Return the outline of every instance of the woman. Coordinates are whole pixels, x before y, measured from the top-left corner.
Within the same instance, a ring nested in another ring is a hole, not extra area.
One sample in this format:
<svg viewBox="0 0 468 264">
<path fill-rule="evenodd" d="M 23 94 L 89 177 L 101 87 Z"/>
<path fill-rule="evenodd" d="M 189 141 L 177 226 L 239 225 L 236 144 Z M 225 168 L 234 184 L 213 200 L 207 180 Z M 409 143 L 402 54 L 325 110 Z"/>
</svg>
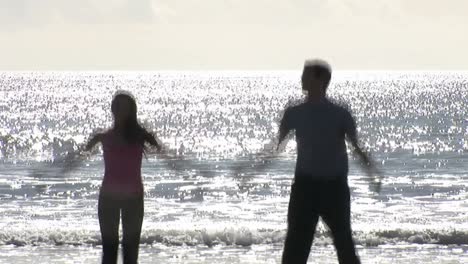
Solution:
<svg viewBox="0 0 468 264">
<path fill-rule="evenodd" d="M 143 192 L 141 169 L 142 157 L 146 149 L 145 144 L 156 147 L 159 152 L 161 147 L 156 138 L 139 124 L 137 118 L 137 106 L 133 97 L 124 93 L 118 93 L 112 100 L 111 109 L 114 120 L 114 126 L 105 132 L 92 136 L 84 150 L 89 152 L 97 143 L 102 143 L 105 167 L 104 177 L 99 195 L 98 214 L 102 239 L 103 253 L 102 264 L 116 264 L 117 260 L 119 240 L 119 229 L 120 213 L 122 217 L 123 241 L 122 240 L 124 263 L 129 264 L 137 263 L 141 229 L 144 211 Z"/>
</svg>

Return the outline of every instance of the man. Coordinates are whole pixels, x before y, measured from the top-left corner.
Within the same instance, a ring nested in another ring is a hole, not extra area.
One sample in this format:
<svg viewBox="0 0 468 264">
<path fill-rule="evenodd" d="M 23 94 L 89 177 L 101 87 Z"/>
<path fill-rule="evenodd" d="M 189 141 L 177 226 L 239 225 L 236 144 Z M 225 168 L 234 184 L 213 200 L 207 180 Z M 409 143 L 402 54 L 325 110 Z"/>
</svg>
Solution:
<svg viewBox="0 0 468 264">
<path fill-rule="evenodd" d="M 323 219 L 331 231 L 340 264 L 359 264 L 360 260 L 356 253 L 351 229 L 350 216 L 350 194 L 347 181 L 348 167 L 348 159 L 346 150 L 345 137 L 350 142 L 355 152 L 360 158 L 368 173 L 372 172 L 373 167 L 368 157 L 358 144 L 355 120 L 347 109 L 332 102 L 325 95 L 331 79 L 331 68 L 326 62 L 316 60 L 305 63 L 302 78 L 302 88 L 308 94 L 305 102 L 299 105 L 287 108 L 281 121 L 279 136 L 278 149 L 290 131 L 295 130 L 298 153 L 294 181 L 291 188 L 291 193 L 288 211 L 288 227 L 282 260 L 282 264 L 306 263 L 308 258 L 319 216 Z"/>
</svg>

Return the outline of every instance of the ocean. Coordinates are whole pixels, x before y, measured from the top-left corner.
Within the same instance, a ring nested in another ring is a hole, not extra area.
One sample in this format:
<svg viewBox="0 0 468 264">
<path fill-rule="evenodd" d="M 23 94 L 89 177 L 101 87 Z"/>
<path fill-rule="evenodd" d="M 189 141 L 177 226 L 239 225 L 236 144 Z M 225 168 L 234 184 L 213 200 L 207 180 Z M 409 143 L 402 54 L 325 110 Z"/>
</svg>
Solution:
<svg viewBox="0 0 468 264">
<path fill-rule="evenodd" d="M 288 143 L 286 151 L 270 159 L 265 167 L 260 154 L 263 146 L 276 136 L 279 118 L 286 105 L 303 97 L 300 87 L 300 72 L 166 72 L 0 72 L 0 263 L 99 263 L 102 248 L 97 217 L 97 195 L 103 175 L 102 151 L 97 147 L 95 155 L 69 174 L 63 175 L 53 163 L 85 142 L 91 133 L 111 126 L 110 101 L 117 90 L 129 90 L 137 99 L 139 119 L 147 128 L 155 132 L 169 150 L 183 156 L 185 160 L 166 160 L 150 154 L 143 162 L 142 174 L 145 188 L 145 209 L 139 263 L 279 263 L 286 229 L 286 215 L 291 182 L 295 164 L 295 144 L 293 139 Z M 349 178 L 352 200 L 352 225 L 358 253 L 364 263 L 468 263 L 468 72 L 349 72 L 335 72 L 328 92 L 330 97 L 348 105 L 356 118 L 362 143 L 371 153 L 384 177 L 381 194 L 372 193 L 364 174 L 351 155 Z M 320 222 L 309 259 L 309 263 L 338 263 L 327 229 Z M 171 169 L 175 163 L 179 169 Z"/>
</svg>

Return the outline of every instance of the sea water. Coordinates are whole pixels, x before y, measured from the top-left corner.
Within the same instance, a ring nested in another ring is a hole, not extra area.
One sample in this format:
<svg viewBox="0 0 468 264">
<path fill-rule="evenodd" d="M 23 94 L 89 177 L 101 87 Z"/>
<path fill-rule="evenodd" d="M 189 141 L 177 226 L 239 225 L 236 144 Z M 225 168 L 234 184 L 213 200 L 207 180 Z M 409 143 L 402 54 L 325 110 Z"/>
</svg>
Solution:
<svg viewBox="0 0 468 264">
<path fill-rule="evenodd" d="M 145 189 L 145 213 L 140 250 L 140 263 L 279 263 L 286 229 L 287 206 L 295 162 L 295 143 L 292 137 L 284 152 L 267 159 L 261 154 L 264 145 L 276 136 L 279 121 L 285 106 L 302 98 L 299 72 L 0 72 L 0 263 L 99 263 L 102 248 L 97 217 L 97 197 L 103 174 L 102 150 L 96 147 L 94 155 L 68 174 L 61 174 L 57 164 L 69 152 L 77 149 L 92 133 L 111 127 L 110 101 L 117 90 L 129 90 L 137 100 L 139 121 L 160 138 L 168 151 L 177 154 L 182 160 L 168 160 L 149 153 L 143 163 L 142 173 Z M 352 196 L 352 225 L 358 252 L 365 263 L 468 263 L 468 72 L 336 72 L 328 92 L 331 98 L 347 104 L 356 119 L 362 144 L 373 155 L 384 179 L 380 195 L 371 192 L 366 178 L 351 154 L 349 180 Z M 337 263 L 333 245 L 326 227 L 319 223 L 309 261 L 313 263 Z"/>
</svg>

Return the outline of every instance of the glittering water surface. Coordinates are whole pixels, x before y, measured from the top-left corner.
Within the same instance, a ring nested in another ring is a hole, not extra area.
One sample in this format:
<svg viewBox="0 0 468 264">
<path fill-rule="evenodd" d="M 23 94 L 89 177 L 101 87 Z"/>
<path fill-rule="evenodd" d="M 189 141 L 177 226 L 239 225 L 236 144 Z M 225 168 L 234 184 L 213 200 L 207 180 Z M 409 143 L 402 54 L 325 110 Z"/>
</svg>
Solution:
<svg viewBox="0 0 468 264">
<path fill-rule="evenodd" d="M 141 262 L 160 261 L 174 263 L 210 263 L 214 262 L 273 263 L 278 261 L 284 237 L 289 188 L 294 168 L 294 142 L 290 142 L 286 152 L 277 157 L 264 170 L 256 169 L 260 162 L 255 155 L 276 133 L 281 112 L 287 103 L 302 98 L 298 72 L 258 72 L 64 73 L 5 73 L 0 74 L 0 262 L 30 263 L 33 251 L 47 263 L 66 263 L 71 259 L 77 263 L 99 260 L 100 237 L 97 219 L 97 195 L 103 172 L 101 151 L 97 150 L 94 157 L 69 175 L 62 176 L 49 164 L 84 142 L 91 132 L 111 126 L 110 101 L 116 89 L 130 90 L 137 98 L 140 120 L 158 135 L 168 148 L 184 155 L 183 170 L 174 171 L 165 166 L 167 162 L 151 155 L 144 161 L 143 172 L 146 193 Z M 406 251 L 417 252 L 425 263 L 454 263 L 467 258 L 468 230 L 467 184 L 468 180 L 468 73 L 413 72 L 409 73 L 359 72 L 339 72 L 328 92 L 332 98 L 348 103 L 356 117 L 363 143 L 373 154 L 386 178 L 380 195 L 369 193 L 367 181 L 353 162 L 350 173 L 353 227 L 360 254 L 371 263 L 389 263 L 395 258 L 417 263 Z M 320 225 L 313 254 L 323 264 L 335 257 L 326 228 Z M 243 168 L 240 176 L 233 172 Z"/>
</svg>

